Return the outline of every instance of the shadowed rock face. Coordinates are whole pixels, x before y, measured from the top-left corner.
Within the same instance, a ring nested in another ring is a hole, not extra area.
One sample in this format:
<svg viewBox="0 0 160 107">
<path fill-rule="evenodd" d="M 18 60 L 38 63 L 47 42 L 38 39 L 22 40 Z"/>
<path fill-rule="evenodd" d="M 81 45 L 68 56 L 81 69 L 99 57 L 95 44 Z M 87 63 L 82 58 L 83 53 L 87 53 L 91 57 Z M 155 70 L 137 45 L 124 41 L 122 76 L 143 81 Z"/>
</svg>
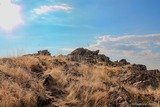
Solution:
<svg viewBox="0 0 160 107">
<path fill-rule="evenodd" d="M 39 52 L 38 50 L 38 55 L 49 55 L 50 57 L 51 53 L 47 50 L 40 50 Z"/>
<path fill-rule="evenodd" d="M 148 71 L 142 71 L 132 72 L 123 82 L 127 83 L 128 84 L 132 85 L 137 88 L 140 89 L 144 89 L 148 87 L 150 87 L 154 89 L 155 89 L 159 86 L 160 78 L 160 71 L 156 70 L 152 70 Z"/>
<path fill-rule="evenodd" d="M 147 69 L 148 68 L 144 65 L 140 64 L 134 64 L 128 67 L 131 71 L 146 71 Z"/>
<path fill-rule="evenodd" d="M 43 72 L 43 68 L 42 67 L 40 64 L 35 64 L 37 65 L 31 65 L 31 67 L 30 67 L 32 72 L 34 72 L 38 73 Z"/>
<path fill-rule="evenodd" d="M 99 50 L 93 51 L 86 49 L 82 48 L 78 48 L 72 52 L 68 55 L 68 59 L 72 61 L 81 62 L 83 61 L 89 63 L 94 63 L 94 64 L 98 62 L 96 61 L 106 62 L 107 63 L 111 62 L 109 59 L 109 57 L 107 57 L 103 54 L 98 54 L 99 52 Z"/>
<path fill-rule="evenodd" d="M 121 59 L 118 63 L 120 63 L 118 64 L 122 66 L 123 65 L 131 64 L 125 60 L 127 59 Z"/>
</svg>

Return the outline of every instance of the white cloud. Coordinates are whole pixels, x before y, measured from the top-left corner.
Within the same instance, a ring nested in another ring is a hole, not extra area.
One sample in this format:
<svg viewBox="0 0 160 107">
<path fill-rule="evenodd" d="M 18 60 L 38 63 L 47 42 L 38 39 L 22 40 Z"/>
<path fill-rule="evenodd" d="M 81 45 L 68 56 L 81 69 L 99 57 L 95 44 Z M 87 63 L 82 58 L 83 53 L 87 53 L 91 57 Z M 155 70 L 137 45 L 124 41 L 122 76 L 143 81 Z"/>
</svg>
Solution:
<svg viewBox="0 0 160 107">
<path fill-rule="evenodd" d="M 160 69 L 159 64 L 160 66 L 160 47 L 159 43 L 160 39 L 160 34 L 148 34 L 146 35 L 126 35 L 117 37 L 113 37 L 110 35 L 103 36 L 99 36 L 95 44 L 90 45 L 90 47 L 88 48 L 96 50 L 97 49 L 101 50 L 101 53 L 103 53 L 112 58 L 112 59 L 125 58 L 130 60 L 131 61 L 136 63 L 136 62 L 148 65 L 150 69 L 155 67 Z"/>
<path fill-rule="evenodd" d="M 67 12 L 71 10 L 72 9 L 69 5 L 65 4 L 61 4 L 63 5 L 47 5 L 41 6 L 38 8 L 33 9 L 33 11 L 31 11 L 38 15 L 44 14 L 50 12 L 59 11 L 59 10 Z"/>
<path fill-rule="evenodd" d="M 19 25 L 23 24 L 24 22 L 22 18 L 22 16 L 20 12 L 21 8 L 20 6 L 13 3 L 12 2 L 11 0 L 0 0 L 0 28 L 1 28 L 7 32 L 9 32 L 13 30 L 13 29 Z"/>
<path fill-rule="evenodd" d="M 160 41 L 156 43 L 156 44 L 160 46 Z"/>
<path fill-rule="evenodd" d="M 74 50 L 76 48 L 61 48 L 61 50 L 70 52 Z"/>
</svg>

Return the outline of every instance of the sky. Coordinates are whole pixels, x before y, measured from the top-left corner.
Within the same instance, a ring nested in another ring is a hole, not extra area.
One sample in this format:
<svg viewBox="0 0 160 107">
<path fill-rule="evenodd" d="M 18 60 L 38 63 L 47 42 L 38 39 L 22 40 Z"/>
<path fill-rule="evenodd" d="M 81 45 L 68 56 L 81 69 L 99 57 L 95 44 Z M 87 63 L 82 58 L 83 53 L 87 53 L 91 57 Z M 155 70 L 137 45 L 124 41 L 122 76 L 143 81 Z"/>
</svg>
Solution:
<svg viewBox="0 0 160 107">
<path fill-rule="evenodd" d="M 160 4 L 160 0 L 0 0 L 0 57 L 18 56 L 20 55 L 37 52 L 39 50 L 48 49 L 53 55 L 64 54 L 68 54 L 73 50 L 79 47 L 87 48 L 91 50 L 100 50 L 100 53 L 104 54 L 109 57 L 113 61 L 119 60 L 123 58 L 127 59 L 130 63 L 146 64 L 148 69 L 160 69 Z"/>
</svg>

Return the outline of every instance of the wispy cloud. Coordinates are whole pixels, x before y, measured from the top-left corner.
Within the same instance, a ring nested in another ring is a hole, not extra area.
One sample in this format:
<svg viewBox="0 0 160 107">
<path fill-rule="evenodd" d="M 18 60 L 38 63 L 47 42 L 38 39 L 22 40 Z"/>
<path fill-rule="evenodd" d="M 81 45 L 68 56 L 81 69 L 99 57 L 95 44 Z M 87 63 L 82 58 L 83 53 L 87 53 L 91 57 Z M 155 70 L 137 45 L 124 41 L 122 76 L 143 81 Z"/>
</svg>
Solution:
<svg viewBox="0 0 160 107">
<path fill-rule="evenodd" d="M 66 4 L 62 4 L 60 5 L 45 5 L 41 6 L 38 8 L 33 9 L 32 12 L 33 12 L 38 15 L 39 15 L 51 12 L 58 11 L 63 11 L 67 12 L 71 10 L 72 8 L 72 7 Z"/>
<path fill-rule="evenodd" d="M 61 50 L 70 52 L 74 50 L 76 48 L 61 48 Z"/>
</svg>

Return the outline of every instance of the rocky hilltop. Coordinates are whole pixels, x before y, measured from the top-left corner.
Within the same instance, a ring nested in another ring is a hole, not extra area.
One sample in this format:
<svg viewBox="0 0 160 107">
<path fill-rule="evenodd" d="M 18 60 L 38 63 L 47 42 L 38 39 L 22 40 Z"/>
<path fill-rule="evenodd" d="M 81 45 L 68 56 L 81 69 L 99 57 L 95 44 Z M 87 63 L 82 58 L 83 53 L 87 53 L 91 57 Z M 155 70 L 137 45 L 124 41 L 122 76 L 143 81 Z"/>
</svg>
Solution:
<svg viewBox="0 0 160 107">
<path fill-rule="evenodd" d="M 117 61 L 111 61 L 109 57 L 103 54 L 99 54 L 99 50 L 93 51 L 86 49 L 82 48 L 78 48 L 67 55 L 51 56 L 51 53 L 47 50 L 38 51 L 38 53 L 25 55 L 20 57 L 6 58 L 0 59 L 0 107 L 133 107 L 160 107 L 160 70 L 147 70 L 147 66 L 140 64 L 133 64 L 124 59 Z"/>
</svg>

